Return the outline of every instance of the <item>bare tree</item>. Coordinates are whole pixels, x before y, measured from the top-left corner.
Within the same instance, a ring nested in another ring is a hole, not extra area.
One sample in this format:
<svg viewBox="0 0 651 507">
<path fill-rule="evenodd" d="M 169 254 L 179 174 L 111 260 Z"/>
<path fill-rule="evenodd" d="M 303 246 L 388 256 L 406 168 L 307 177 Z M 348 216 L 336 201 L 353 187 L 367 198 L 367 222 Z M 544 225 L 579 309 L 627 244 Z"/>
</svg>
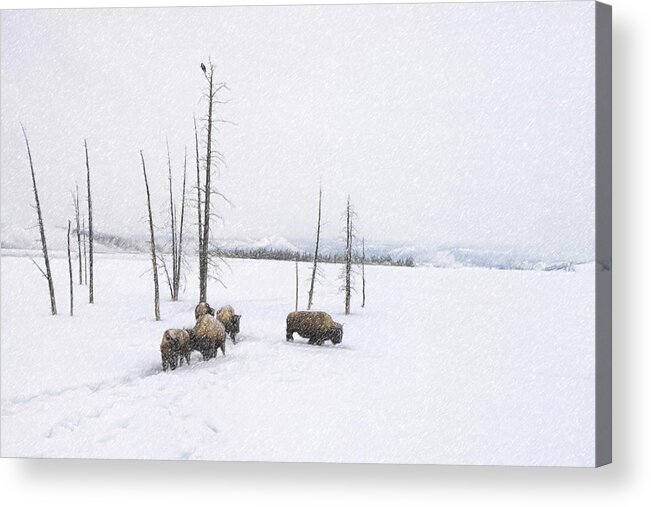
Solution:
<svg viewBox="0 0 651 507">
<path fill-rule="evenodd" d="M 361 264 L 362 286 L 362 303 L 361 307 L 364 308 L 365 306 L 365 297 L 366 299 L 365 290 L 365 240 L 366 239 L 362 238 L 362 249 Z"/>
<path fill-rule="evenodd" d="M 83 248 L 84 266 L 84 284 L 87 285 L 88 283 L 88 270 L 87 247 L 87 241 L 86 222 L 85 215 L 82 215 L 82 244 Z"/>
<path fill-rule="evenodd" d="M 350 202 L 350 196 L 348 196 L 346 211 L 346 246 L 344 258 L 345 258 L 344 275 L 345 308 L 345 313 L 347 316 L 350 312 L 351 288 L 352 253 L 353 233 L 353 214 Z"/>
<path fill-rule="evenodd" d="M 78 251 L 78 257 L 79 279 L 79 285 L 82 285 L 82 260 L 81 243 L 80 216 L 79 195 L 79 191 L 78 184 L 76 184 L 76 188 L 74 202 L 74 206 L 76 225 L 76 231 Z"/>
<path fill-rule="evenodd" d="M 213 157 L 213 133 L 215 120 L 214 113 L 214 107 L 217 102 L 218 104 L 217 95 L 221 89 L 227 88 L 226 83 L 219 82 L 215 82 L 214 77 L 215 67 L 209 59 L 209 64 L 207 70 L 202 63 L 202 68 L 207 84 L 208 90 L 206 94 L 208 101 L 208 111 L 206 119 L 207 126 L 206 143 L 205 177 L 204 181 L 203 198 L 203 218 L 199 261 L 200 285 L 200 301 L 206 301 L 207 297 L 207 285 L 209 266 L 210 224 L 210 220 L 212 215 L 211 204 L 211 197 L 213 194 L 222 195 L 211 188 L 211 181 Z"/>
<path fill-rule="evenodd" d="M 154 228 L 151 206 L 151 202 L 150 193 L 147 176 L 144 157 L 142 150 L 140 152 L 147 199 L 148 214 L 150 230 L 150 237 L 151 255 L 154 284 L 154 304 L 155 318 L 158 322 L 160 319 L 160 310 L 159 287 L 157 263 Z"/>
<path fill-rule="evenodd" d="M 298 258 L 298 254 L 295 259 L 295 311 L 298 311 L 299 289 L 299 279 Z"/>
<path fill-rule="evenodd" d="M 308 295 L 308 303 L 307 308 L 308 310 L 312 309 L 315 280 L 317 273 L 320 237 L 321 223 L 322 199 L 322 189 L 320 184 L 319 191 L 318 210 L 318 214 L 316 234 L 316 240 L 314 258 L 309 292 Z"/>
<path fill-rule="evenodd" d="M 173 185 L 169 144 L 166 139 L 167 152 L 168 170 L 169 196 L 169 207 L 171 234 L 172 274 L 171 279 L 168 273 L 168 282 L 170 289 L 171 297 L 172 301 L 176 301 L 178 297 L 175 284 L 177 271 L 177 239 L 176 218 L 176 214 L 173 197 Z"/>
<path fill-rule="evenodd" d="M 69 272 L 69 281 L 70 303 L 70 316 L 73 316 L 73 311 L 74 289 L 72 269 L 71 253 L 70 242 L 70 235 L 71 223 L 68 219 L 67 240 L 67 252 Z"/>
<path fill-rule="evenodd" d="M 196 118 L 193 117 L 194 122 L 195 144 L 196 177 L 197 200 L 198 226 L 198 246 L 200 262 L 200 267 L 202 263 L 201 259 L 203 251 L 202 244 L 202 236 L 203 232 L 202 223 L 202 213 L 201 184 L 200 165 L 199 144 L 197 127 Z M 200 270 L 200 277 L 201 275 L 201 268 Z"/>
<path fill-rule="evenodd" d="M 178 235 L 177 257 L 176 264 L 177 268 L 175 280 L 175 286 L 176 300 L 178 300 L 180 286 L 181 272 L 181 267 L 183 263 L 183 236 L 185 212 L 186 190 L 187 168 L 187 146 L 184 150 L 184 167 L 181 202 L 181 214 Z"/>
<path fill-rule="evenodd" d="M 36 265 L 41 273 L 47 279 L 50 297 L 51 311 L 52 315 L 56 315 L 57 311 L 54 288 L 48 253 L 43 218 L 37 188 L 36 180 L 31 151 L 24 126 L 21 124 L 22 131 L 25 139 L 30 167 L 32 181 L 39 228 L 43 257 L 44 257 L 45 271 L 42 270 L 35 261 L 33 261 Z"/>
<path fill-rule="evenodd" d="M 94 304 L 94 275 L 93 252 L 93 228 L 92 207 L 89 160 L 88 154 L 87 141 L 84 140 L 85 155 L 87 172 L 87 191 L 88 213 L 88 228 L 89 254 L 89 303 Z"/>
<path fill-rule="evenodd" d="M 181 212 L 180 225 L 177 220 L 177 210 L 173 195 L 173 184 L 169 144 L 167 144 L 168 166 L 169 198 L 169 208 L 171 229 L 172 267 L 171 275 L 163 255 L 159 253 L 159 258 L 164 270 L 168 284 L 172 301 L 177 301 L 180 293 L 181 269 L 183 261 L 182 256 L 182 249 L 185 208 L 186 187 L 187 175 L 187 148 L 184 153 L 184 169 L 181 202 Z"/>
</svg>

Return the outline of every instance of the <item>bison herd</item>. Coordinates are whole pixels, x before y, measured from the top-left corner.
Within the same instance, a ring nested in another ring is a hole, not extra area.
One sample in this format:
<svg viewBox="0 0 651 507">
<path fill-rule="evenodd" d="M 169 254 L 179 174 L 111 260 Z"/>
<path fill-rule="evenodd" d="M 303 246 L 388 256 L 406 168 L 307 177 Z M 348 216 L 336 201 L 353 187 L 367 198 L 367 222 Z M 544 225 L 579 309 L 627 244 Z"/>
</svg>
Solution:
<svg viewBox="0 0 651 507">
<path fill-rule="evenodd" d="M 163 370 L 175 370 L 177 366 L 181 366 L 184 359 L 189 365 L 191 352 L 196 350 L 201 353 L 203 359 L 208 360 L 215 357 L 220 349 L 225 356 L 226 336 L 231 338 L 232 342 L 236 344 L 236 336 L 240 331 L 240 321 L 241 315 L 236 315 L 232 306 L 225 306 L 217 310 L 213 309 L 208 303 L 202 302 L 195 307 L 195 317 L 196 321 L 194 327 L 181 329 L 169 329 L 164 332 L 160 347 Z M 334 321 L 328 313 L 317 311 L 296 311 L 288 314 L 286 321 L 286 341 L 293 341 L 293 334 L 296 333 L 303 338 L 307 338 L 309 344 L 321 345 L 327 341 L 337 344 L 341 343 L 343 336 L 343 328 L 341 324 Z"/>
</svg>

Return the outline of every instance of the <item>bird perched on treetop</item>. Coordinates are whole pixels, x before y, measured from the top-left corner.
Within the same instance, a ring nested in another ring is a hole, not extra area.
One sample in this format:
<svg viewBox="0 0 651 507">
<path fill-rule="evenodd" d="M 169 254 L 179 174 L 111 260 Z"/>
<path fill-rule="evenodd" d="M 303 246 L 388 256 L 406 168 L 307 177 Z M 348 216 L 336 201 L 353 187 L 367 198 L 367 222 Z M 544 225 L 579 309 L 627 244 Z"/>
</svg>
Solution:
<svg viewBox="0 0 651 507">
<path fill-rule="evenodd" d="M 204 64 L 202 62 L 201 64 L 201 68 L 204 73 L 206 73 L 206 68 Z"/>
</svg>

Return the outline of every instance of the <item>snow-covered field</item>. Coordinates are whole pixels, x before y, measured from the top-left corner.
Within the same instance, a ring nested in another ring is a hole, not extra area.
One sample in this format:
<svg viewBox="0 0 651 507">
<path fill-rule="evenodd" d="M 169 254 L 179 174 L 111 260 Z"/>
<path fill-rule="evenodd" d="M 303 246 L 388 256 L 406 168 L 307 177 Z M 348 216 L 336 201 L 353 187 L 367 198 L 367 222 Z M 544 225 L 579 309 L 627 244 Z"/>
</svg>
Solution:
<svg viewBox="0 0 651 507">
<path fill-rule="evenodd" d="M 3 456 L 362 462 L 554 465 L 590 466 L 594 465 L 594 265 L 572 272 L 499 271 L 475 268 L 460 269 L 367 267 L 367 308 L 361 310 L 359 294 L 354 299 L 352 316 L 343 316 L 343 297 L 338 292 L 338 266 L 324 266 L 325 280 L 317 289 L 316 305 L 345 325 L 342 345 L 309 346 L 299 337 L 292 343 L 285 342 L 285 317 L 294 307 L 294 263 L 275 261 L 231 260 L 224 273 L 225 289 L 214 282 L 208 289 L 212 306 L 230 303 L 243 315 L 238 345 L 227 344 L 227 354 L 204 363 L 195 351 L 192 364 L 168 373 L 161 370 L 159 344 L 164 329 L 192 325 L 197 294 L 195 273 L 188 273 L 188 286 L 180 302 L 172 303 L 162 284 L 162 322 L 153 321 L 152 284 L 146 255 L 106 254 L 96 256 L 96 304 L 88 305 L 86 288 L 75 285 L 75 317 L 68 317 L 67 261 L 59 254 L 53 261 L 59 317 L 50 316 L 45 281 L 27 257 L 12 256 L 5 250 L 1 259 L 1 356 L 2 418 L 1 451 Z M 301 302 L 304 306 L 309 268 L 301 264 Z"/>
</svg>

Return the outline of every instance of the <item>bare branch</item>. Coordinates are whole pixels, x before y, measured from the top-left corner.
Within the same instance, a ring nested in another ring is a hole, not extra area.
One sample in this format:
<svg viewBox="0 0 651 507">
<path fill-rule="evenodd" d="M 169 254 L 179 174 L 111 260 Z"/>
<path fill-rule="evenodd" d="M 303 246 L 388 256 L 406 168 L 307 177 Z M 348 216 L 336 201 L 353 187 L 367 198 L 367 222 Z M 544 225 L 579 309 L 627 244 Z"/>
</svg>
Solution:
<svg viewBox="0 0 651 507">
<path fill-rule="evenodd" d="M 44 278 L 47 280 L 48 278 L 47 274 L 44 271 L 32 257 L 29 257 L 29 258 L 34 264 L 38 269 Z"/>
</svg>

